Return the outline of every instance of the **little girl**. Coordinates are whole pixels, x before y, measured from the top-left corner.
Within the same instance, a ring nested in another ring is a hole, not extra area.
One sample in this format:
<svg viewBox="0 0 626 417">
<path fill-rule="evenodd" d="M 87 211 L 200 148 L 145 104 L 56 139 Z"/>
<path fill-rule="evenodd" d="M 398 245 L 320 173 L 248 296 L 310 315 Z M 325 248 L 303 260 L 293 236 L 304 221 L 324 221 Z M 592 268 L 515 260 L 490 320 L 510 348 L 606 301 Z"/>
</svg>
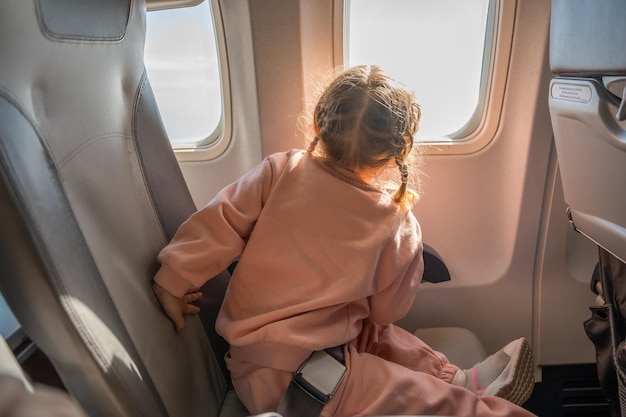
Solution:
<svg viewBox="0 0 626 417">
<path fill-rule="evenodd" d="M 161 267 L 155 277 L 154 292 L 179 332 L 184 328 L 183 315 L 199 311 L 192 303 L 202 295 L 196 289 L 227 266 L 240 256 L 215 327 L 231 346 L 226 360 L 238 396 L 251 413 L 275 411 L 296 370 L 313 352 L 343 344 L 347 373 L 337 391 L 322 411 L 323 416 L 342 415 L 418 414 L 468 416 L 529 416 L 533 415 L 499 395 L 521 403 L 527 399 L 533 386 L 530 350 L 522 338 L 469 370 L 461 370 L 413 335 L 391 324 L 405 315 L 412 304 L 423 270 L 421 230 L 410 208 L 416 194 L 407 186 L 410 171 L 409 159 L 421 112 L 412 95 L 387 77 L 376 66 L 361 66 L 345 70 L 326 87 L 313 112 L 314 138 L 307 151 L 297 150 L 270 155 L 261 164 L 219 193 L 207 206 L 190 217 L 159 255 Z M 377 177 L 392 166 L 399 171 L 399 184 L 393 192 L 376 182 Z"/>
</svg>

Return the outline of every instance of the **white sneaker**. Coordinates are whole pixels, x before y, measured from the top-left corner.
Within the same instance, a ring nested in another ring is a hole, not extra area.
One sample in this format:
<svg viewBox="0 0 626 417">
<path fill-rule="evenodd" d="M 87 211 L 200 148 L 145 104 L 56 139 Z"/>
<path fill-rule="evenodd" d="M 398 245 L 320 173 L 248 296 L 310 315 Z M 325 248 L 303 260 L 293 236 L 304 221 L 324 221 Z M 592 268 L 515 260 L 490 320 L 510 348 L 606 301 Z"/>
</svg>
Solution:
<svg viewBox="0 0 626 417">
<path fill-rule="evenodd" d="M 531 394 L 534 386 L 534 379 L 533 360 L 531 348 L 525 338 L 520 338 L 510 343 L 494 354 L 469 369 L 459 371 L 452 381 L 453 384 L 462 386 L 481 396 L 500 396 L 520 406 L 527 401 Z"/>
<path fill-rule="evenodd" d="M 500 350 L 510 357 L 508 364 L 497 378 L 490 384 L 485 389 L 482 395 L 492 395 L 504 398 L 518 405 L 521 405 L 528 400 L 534 387 L 534 369 L 532 351 L 528 343 L 525 338 L 520 338 L 507 345 Z"/>
</svg>

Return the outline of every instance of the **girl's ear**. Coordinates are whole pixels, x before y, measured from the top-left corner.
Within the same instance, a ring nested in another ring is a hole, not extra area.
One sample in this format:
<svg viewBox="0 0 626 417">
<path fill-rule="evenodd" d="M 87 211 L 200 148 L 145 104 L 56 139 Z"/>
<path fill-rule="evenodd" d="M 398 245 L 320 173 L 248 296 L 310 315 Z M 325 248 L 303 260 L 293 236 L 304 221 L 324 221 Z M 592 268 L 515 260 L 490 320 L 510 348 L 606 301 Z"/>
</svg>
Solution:
<svg viewBox="0 0 626 417">
<path fill-rule="evenodd" d="M 317 125 L 318 124 L 313 123 L 313 128 L 314 134 L 316 137 L 319 133 L 319 129 Z"/>
</svg>

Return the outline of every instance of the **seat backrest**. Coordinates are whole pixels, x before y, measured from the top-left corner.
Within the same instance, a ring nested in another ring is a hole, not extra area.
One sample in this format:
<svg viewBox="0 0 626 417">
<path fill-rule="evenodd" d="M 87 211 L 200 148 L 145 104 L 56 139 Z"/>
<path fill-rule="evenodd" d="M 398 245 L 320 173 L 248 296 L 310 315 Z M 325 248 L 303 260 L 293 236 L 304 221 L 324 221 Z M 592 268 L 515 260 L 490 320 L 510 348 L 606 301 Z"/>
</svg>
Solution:
<svg viewBox="0 0 626 417">
<path fill-rule="evenodd" d="M 626 157 L 626 105 L 622 106 L 625 100 L 626 72 L 626 2 L 619 0 L 608 0 L 600 2 L 593 0 L 552 0 L 550 40 L 550 66 L 557 77 L 551 81 L 549 105 L 565 198 L 575 228 L 595 242 L 622 260 L 626 261 Z"/>
<path fill-rule="evenodd" d="M 164 131 L 144 68 L 145 5 L 143 0 L 12 0 L 0 2 L 0 223 L 0 290 L 30 338 L 48 355 L 66 386 L 91 416 L 216 417 L 228 386 L 198 317 L 190 317 L 186 330 L 179 337 L 161 311 L 151 289 L 152 276 L 157 271 L 156 255 L 195 208 Z"/>
</svg>

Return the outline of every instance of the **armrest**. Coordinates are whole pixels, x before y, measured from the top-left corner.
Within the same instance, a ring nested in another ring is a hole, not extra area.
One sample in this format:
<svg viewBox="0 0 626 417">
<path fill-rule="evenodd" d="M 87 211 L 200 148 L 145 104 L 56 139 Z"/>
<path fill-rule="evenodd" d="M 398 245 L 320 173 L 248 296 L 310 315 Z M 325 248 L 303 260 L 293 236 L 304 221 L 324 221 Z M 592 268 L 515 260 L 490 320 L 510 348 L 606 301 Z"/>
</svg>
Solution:
<svg viewBox="0 0 626 417">
<path fill-rule="evenodd" d="M 21 367 L 4 338 L 0 338 L 0 377 L 12 377 L 18 380 L 23 384 L 27 391 L 32 392 L 33 389 Z"/>
<path fill-rule="evenodd" d="M 452 280 L 449 271 L 440 255 L 431 247 L 428 245 L 424 244 L 423 254 L 424 262 L 424 271 L 422 279 L 422 282 L 438 283 Z"/>
</svg>

